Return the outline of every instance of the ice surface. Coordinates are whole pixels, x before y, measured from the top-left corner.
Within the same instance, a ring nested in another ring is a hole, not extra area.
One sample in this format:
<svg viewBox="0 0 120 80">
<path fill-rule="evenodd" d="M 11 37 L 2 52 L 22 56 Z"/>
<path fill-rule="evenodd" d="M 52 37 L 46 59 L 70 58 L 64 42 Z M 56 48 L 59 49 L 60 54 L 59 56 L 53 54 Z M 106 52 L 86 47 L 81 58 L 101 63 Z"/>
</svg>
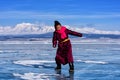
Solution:
<svg viewBox="0 0 120 80">
<path fill-rule="evenodd" d="M 120 44 L 120 39 L 88 39 L 74 38 L 69 39 L 71 40 L 72 44 Z M 15 40 L 11 41 L 0 41 L 0 44 L 52 44 L 52 39 L 50 38 L 48 39 L 42 39 L 39 41 L 21 41 L 17 40 L 19 41 L 13 41 Z"/>
<path fill-rule="evenodd" d="M 86 42 L 78 44 L 76 44 L 80 42 L 79 41 L 75 44 L 72 44 L 73 50 L 74 64 L 75 68 L 75 72 L 72 74 L 69 73 L 69 67 L 68 65 L 62 66 L 62 68 L 61 73 L 57 73 L 54 69 L 56 66 L 55 62 L 56 48 L 52 48 L 51 42 L 46 44 L 38 41 L 26 41 L 22 42 L 20 41 L 12 42 L 2 41 L 0 45 L 0 80 L 44 80 L 120 80 L 120 66 L 119 68 L 120 62 L 120 44 L 114 43 L 115 44 L 111 43 L 107 44 L 105 41 L 106 44 L 102 43 L 101 44 L 95 43 L 86 43 Z"/>
</svg>

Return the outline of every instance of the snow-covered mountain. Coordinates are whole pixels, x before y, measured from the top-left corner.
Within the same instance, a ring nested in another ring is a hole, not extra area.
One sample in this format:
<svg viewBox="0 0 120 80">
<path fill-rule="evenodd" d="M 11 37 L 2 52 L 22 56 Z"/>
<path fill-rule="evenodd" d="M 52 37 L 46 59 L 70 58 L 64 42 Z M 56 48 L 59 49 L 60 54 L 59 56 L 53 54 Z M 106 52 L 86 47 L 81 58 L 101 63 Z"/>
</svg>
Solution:
<svg viewBox="0 0 120 80">
<path fill-rule="evenodd" d="M 43 26 L 35 24 L 27 23 L 20 23 L 22 24 L 18 24 L 14 27 L 8 26 L 4 27 L 0 27 L 0 34 L 6 34 L 4 35 L 9 34 L 41 34 L 50 32 L 54 31 L 54 28 L 51 26 Z"/>
<path fill-rule="evenodd" d="M 27 23 L 19 23 L 21 24 L 17 24 L 17 25 L 13 27 L 9 26 L 1 26 L 0 29 L 0 35 L 17 35 L 20 34 L 18 35 L 29 34 L 42 34 L 52 32 L 54 31 L 54 27 L 53 26 L 49 26 L 37 24 Z M 72 30 L 77 31 L 82 33 L 91 34 L 109 34 L 120 35 L 120 31 L 110 31 L 98 30 L 94 28 L 90 28 L 86 27 L 82 28 L 73 27 L 66 25 L 66 27 Z"/>
</svg>

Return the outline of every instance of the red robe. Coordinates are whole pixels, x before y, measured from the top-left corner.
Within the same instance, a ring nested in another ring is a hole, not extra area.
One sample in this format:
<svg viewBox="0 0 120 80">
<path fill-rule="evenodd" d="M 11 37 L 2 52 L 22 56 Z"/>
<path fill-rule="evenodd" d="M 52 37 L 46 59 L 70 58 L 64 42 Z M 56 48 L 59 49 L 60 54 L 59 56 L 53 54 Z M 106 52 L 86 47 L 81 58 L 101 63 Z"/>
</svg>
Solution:
<svg viewBox="0 0 120 80">
<path fill-rule="evenodd" d="M 63 34 L 63 32 L 61 33 L 60 33 L 56 31 L 54 31 L 53 36 L 53 41 L 52 39 L 53 46 L 56 46 L 58 41 L 58 48 L 56 54 L 56 58 L 55 56 L 56 63 L 63 64 L 64 65 L 68 63 L 73 62 L 72 49 L 71 43 L 69 39 L 68 41 L 62 43 L 62 41 L 63 41 L 68 38 L 70 37 L 68 36 L 69 34 L 72 35 L 82 37 L 82 34 L 74 31 L 68 30 L 70 29 L 64 28 L 65 29 Z M 66 37 L 63 39 L 62 35 Z"/>
</svg>

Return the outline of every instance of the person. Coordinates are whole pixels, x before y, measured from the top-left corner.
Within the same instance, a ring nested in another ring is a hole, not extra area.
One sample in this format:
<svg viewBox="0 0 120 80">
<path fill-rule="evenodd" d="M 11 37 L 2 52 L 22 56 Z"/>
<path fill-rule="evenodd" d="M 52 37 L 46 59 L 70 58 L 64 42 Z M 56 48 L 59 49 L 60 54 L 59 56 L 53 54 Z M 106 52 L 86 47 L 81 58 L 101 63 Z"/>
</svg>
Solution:
<svg viewBox="0 0 120 80">
<path fill-rule="evenodd" d="M 62 26 L 60 22 L 56 21 L 54 21 L 54 25 L 55 31 L 53 33 L 53 39 L 52 40 L 53 46 L 55 49 L 58 43 L 58 46 L 55 59 L 57 66 L 55 69 L 56 70 L 61 70 L 61 64 L 65 65 L 69 63 L 69 67 L 70 67 L 69 71 L 72 72 L 70 71 L 74 71 L 74 66 L 73 62 L 75 61 L 73 61 L 72 48 L 71 43 L 68 35 L 72 35 L 82 37 L 82 33 L 79 33 L 68 29 L 64 26 Z"/>
</svg>

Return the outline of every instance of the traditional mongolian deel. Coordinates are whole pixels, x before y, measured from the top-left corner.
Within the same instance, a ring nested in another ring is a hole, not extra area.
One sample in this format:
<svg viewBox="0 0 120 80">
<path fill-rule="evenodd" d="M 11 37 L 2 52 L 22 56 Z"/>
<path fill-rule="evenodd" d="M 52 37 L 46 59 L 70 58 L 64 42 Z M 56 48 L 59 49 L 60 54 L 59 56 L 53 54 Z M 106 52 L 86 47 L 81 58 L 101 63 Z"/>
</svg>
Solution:
<svg viewBox="0 0 120 80">
<path fill-rule="evenodd" d="M 72 31 L 63 26 L 62 26 L 60 30 L 58 30 L 54 31 L 53 35 L 53 39 L 52 43 L 53 41 L 53 46 L 56 46 L 58 42 L 58 47 L 55 59 L 57 64 L 58 63 L 59 63 L 64 65 L 68 63 L 72 63 L 71 62 L 73 63 L 72 48 L 71 43 L 68 36 L 70 33 L 70 35 L 74 35 L 77 36 L 82 37 L 82 34 L 74 31 Z"/>
</svg>

